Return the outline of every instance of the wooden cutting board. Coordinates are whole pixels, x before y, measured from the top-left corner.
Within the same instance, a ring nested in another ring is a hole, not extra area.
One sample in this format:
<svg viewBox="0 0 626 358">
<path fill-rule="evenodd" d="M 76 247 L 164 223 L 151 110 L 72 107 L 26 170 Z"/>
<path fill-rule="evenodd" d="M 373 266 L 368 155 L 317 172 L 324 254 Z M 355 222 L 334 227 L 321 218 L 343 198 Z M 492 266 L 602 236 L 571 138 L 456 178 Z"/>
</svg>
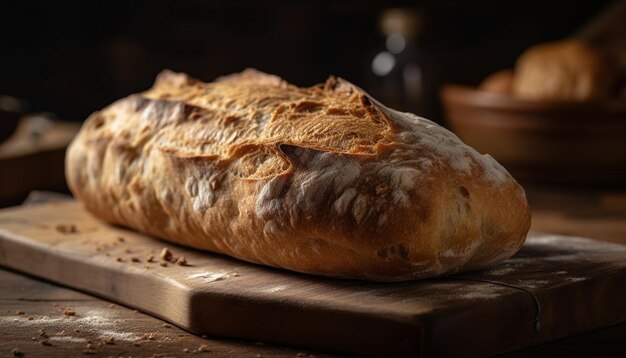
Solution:
<svg viewBox="0 0 626 358">
<path fill-rule="evenodd" d="M 499 353 L 626 321 L 626 246 L 599 242 L 580 238 L 540 234 L 531 235 L 523 249 L 514 257 L 489 270 L 430 280 L 389 284 L 326 279 L 249 264 L 222 256 L 181 247 L 100 222 L 89 215 L 74 201 L 11 208 L 0 210 L 0 265 L 8 267 L 72 287 L 145 311 L 195 333 L 271 342 L 331 351 L 371 356 L 479 356 Z M 175 257 L 185 256 L 188 266 L 160 265 L 159 252 L 167 246 Z M 145 260 L 152 254 L 156 258 L 154 264 Z"/>
</svg>

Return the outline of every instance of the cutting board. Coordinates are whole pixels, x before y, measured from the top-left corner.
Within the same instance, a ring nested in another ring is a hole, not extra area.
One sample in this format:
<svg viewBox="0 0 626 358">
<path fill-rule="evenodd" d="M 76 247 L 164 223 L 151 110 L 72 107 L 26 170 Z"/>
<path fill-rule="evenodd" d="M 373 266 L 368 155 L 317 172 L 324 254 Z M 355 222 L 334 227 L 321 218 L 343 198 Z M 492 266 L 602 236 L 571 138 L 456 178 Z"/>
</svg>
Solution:
<svg viewBox="0 0 626 358">
<path fill-rule="evenodd" d="M 0 265 L 24 272 L 100 296 L 152 314 L 195 333 L 270 342 L 336 352 L 373 356 L 483 356 L 512 350 L 626 321 L 626 246 L 564 236 L 533 234 L 516 256 L 491 269 L 436 279 L 390 284 L 320 278 L 246 263 L 219 255 L 188 249 L 101 222 L 89 215 L 74 200 L 5 209 L 0 211 Z M 176 258 L 184 255 L 188 264 L 161 266 L 159 254 L 166 246 Z M 154 262 L 145 262 L 149 256 L 155 256 Z"/>
</svg>

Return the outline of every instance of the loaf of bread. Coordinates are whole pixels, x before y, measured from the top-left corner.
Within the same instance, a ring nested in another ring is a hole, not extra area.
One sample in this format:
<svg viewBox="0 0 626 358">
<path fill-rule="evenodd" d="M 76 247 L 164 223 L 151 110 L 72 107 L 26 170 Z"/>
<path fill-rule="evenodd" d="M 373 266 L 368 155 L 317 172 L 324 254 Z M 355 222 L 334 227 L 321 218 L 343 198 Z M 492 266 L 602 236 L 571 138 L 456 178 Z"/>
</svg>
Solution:
<svg viewBox="0 0 626 358">
<path fill-rule="evenodd" d="M 317 275 L 381 281 L 396 281 L 422 278 L 487 267 L 511 256 L 523 245 L 531 221 L 524 190 L 492 157 L 475 152 L 447 130 L 426 119 L 387 108 L 350 83 L 331 77 L 325 84 L 307 88 L 295 87 L 275 76 L 248 70 L 207 83 L 167 71 L 160 74 L 151 90 L 124 98 L 91 115 L 69 148 L 66 159 L 66 173 L 69 186 L 88 211 L 102 219 L 179 244 L 223 254 L 251 262 Z"/>
<path fill-rule="evenodd" d="M 539 44 L 528 49 L 521 55 L 516 64 L 513 85 L 514 96 L 531 99 L 564 100 L 571 100 L 580 101 L 607 98 L 614 94 L 616 81 L 618 77 L 617 71 L 610 59 L 600 50 L 578 40 L 565 40 L 555 42 Z"/>
</svg>

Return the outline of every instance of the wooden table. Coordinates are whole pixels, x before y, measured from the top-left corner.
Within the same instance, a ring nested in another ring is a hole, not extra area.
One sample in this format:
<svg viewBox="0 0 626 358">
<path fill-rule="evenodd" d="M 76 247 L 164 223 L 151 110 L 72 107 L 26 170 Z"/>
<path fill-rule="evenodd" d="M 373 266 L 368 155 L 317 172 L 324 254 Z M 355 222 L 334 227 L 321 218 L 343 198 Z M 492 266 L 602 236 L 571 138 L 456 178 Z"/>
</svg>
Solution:
<svg viewBox="0 0 626 358">
<path fill-rule="evenodd" d="M 41 356 L 134 356 L 181 357 L 193 355 L 268 357 L 329 357 L 335 355 L 293 348 L 268 345 L 261 342 L 245 342 L 215 338 L 197 337 L 151 316 L 60 286 L 4 269 L 0 269 L 0 357 L 11 356 L 13 348 L 18 348 L 26 357 Z M 533 208 L 533 230 L 586 237 L 604 241 L 626 244 L 626 190 L 602 189 L 589 190 L 537 187 L 528 187 L 528 196 Z M 590 356 L 618 357 L 626 354 L 626 322 L 619 325 L 577 336 L 505 354 L 504 357 L 533 356 Z"/>
</svg>

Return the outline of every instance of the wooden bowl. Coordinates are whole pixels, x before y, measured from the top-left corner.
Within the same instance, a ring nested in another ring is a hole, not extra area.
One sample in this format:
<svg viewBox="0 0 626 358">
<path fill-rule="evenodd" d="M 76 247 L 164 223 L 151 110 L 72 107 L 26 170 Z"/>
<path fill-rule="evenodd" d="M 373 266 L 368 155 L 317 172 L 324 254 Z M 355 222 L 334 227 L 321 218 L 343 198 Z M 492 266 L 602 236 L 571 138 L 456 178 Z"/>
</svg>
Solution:
<svg viewBox="0 0 626 358">
<path fill-rule="evenodd" d="M 445 115 L 452 130 L 466 143 L 482 153 L 490 154 L 510 171 L 517 179 L 550 182 L 559 182 L 593 184 L 626 185 L 626 100 L 616 100 L 597 102 L 569 102 L 524 100 L 507 95 L 487 92 L 464 86 L 449 85 L 444 87 L 442 95 Z"/>
<path fill-rule="evenodd" d="M 26 102 L 13 97 L 5 96 L 0 95 L 0 143 L 9 138 L 15 131 L 18 125 L 19 120 L 27 108 Z"/>
</svg>

